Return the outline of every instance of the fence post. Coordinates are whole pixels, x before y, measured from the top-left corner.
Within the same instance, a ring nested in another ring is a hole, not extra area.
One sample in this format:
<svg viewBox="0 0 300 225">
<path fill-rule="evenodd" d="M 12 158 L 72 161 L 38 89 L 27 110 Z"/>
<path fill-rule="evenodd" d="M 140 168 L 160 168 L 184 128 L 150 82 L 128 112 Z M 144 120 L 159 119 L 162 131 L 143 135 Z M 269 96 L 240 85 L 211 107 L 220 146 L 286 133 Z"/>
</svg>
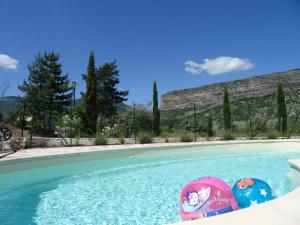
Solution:
<svg viewBox="0 0 300 225">
<path fill-rule="evenodd" d="M 2 151 L 6 150 L 4 148 L 4 140 L 2 132 L 1 131 L 0 136 L 2 147 Z"/>
<path fill-rule="evenodd" d="M 135 106 L 134 104 L 133 113 L 133 117 L 134 131 L 134 135 L 135 145 L 136 143 L 136 134 L 137 130 L 136 123 L 136 111 Z"/>
<path fill-rule="evenodd" d="M 196 105 L 194 101 L 194 139 L 196 143 L 197 139 L 197 132 L 196 134 L 197 130 L 196 132 L 197 127 L 197 123 L 196 112 Z"/>
<path fill-rule="evenodd" d="M 24 102 L 23 106 L 22 121 L 22 125 L 21 136 L 24 137 L 24 133 L 25 121 L 25 116 L 26 106 L 26 102 Z"/>
<path fill-rule="evenodd" d="M 33 131 L 34 121 L 33 123 L 34 117 L 32 113 L 31 127 L 30 136 L 30 141 L 29 148 L 33 147 L 32 146 L 32 137 Z"/>
</svg>

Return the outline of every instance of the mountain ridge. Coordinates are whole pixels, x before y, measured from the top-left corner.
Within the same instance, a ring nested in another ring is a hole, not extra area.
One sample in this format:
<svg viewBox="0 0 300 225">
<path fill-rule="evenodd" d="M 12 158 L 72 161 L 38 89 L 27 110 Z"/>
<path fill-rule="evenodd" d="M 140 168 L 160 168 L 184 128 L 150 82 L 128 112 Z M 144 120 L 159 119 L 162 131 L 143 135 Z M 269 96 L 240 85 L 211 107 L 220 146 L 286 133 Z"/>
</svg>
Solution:
<svg viewBox="0 0 300 225">
<path fill-rule="evenodd" d="M 231 105 L 231 109 L 233 121 L 239 127 L 245 126 L 248 119 L 247 103 L 251 105 L 251 116 L 260 123 L 263 123 L 270 127 L 276 126 L 276 89 L 278 84 L 282 83 L 286 92 L 287 110 L 290 121 L 293 120 L 296 114 L 295 108 L 298 104 L 292 103 L 296 99 L 293 99 L 295 95 L 300 96 L 300 69 L 291 70 L 250 77 L 243 79 L 229 81 L 211 84 L 193 88 L 170 91 L 161 96 L 161 118 L 163 124 L 171 124 L 185 126 L 185 123 L 190 123 L 189 126 L 193 123 L 192 115 L 194 114 L 194 103 L 196 107 L 197 119 L 200 123 L 205 124 L 208 117 L 212 116 L 214 120 L 214 125 L 222 128 L 222 108 L 224 87 L 227 86 Z"/>
</svg>

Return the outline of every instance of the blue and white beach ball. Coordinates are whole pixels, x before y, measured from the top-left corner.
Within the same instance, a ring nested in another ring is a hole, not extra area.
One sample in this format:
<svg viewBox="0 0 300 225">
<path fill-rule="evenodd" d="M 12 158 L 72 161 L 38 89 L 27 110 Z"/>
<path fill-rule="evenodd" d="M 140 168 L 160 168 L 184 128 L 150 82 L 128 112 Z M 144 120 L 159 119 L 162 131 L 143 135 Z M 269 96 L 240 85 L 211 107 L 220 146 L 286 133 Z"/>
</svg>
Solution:
<svg viewBox="0 0 300 225">
<path fill-rule="evenodd" d="M 253 178 L 244 178 L 239 180 L 235 183 L 235 184 L 233 188 L 233 193 L 236 200 L 238 204 L 239 208 L 244 208 L 261 203 L 275 199 L 275 195 L 274 195 L 270 186 L 265 182 L 261 180 Z"/>
</svg>

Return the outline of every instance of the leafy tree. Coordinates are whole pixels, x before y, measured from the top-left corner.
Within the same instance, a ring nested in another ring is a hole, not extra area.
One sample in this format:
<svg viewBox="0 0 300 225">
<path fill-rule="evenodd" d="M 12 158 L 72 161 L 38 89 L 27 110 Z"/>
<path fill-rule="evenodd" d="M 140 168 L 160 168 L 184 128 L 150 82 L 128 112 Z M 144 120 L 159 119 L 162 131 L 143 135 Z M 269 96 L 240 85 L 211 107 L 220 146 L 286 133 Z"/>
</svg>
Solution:
<svg viewBox="0 0 300 225">
<path fill-rule="evenodd" d="M 283 89 L 283 87 L 281 83 L 279 83 L 277 89 L 277 103 L 278 111 L 277 109 L 278 121 L 278 127 L 279 133 L 280 131 L 282 135 L 286 134 L 287 128 L 287 114 L 286 110 L 285 95 Z"/>
<path fill-rule="evenodd" d="M 209 116 L 207 120 L 207 135 L 210 137 L 214 136 L 213 135 L 213 120 L 211 116 Z"/>
<path fill-rule="evenodd" d="M 224 89 L 224 93 L 223 108 L 223 113 L 224 125 L 224 129 L 227 130 L 231 129 L 231 115 L 230 108 L 229 97 L 227 85 Z"/>
<path fill-rule="evenodd" d="M 152 109 L 153 117 L 153 130 L 154 134 L 159 135 L 160 133 L 160 111 L 158 107 L 158 96 L 156 80 L 153 85 L 153 111 Z"/>
<path fill-rule="evenodd" d="M 87 73 L 83 75 L 83 79 L 86 83 L 86 91 L 85 93 L 81 93 L 83 98 L 83 107 L 81 112 L 80 110 L 80 116 L 82 120 L 85 125 L 84 127 L 87 134 L 95 134 L 96 132 L 96 123 L 99 112 L 97 104 L 97 82 L 95 64 L 94 54 L 92 51 L 90 54 L 88 66 L 87 71 Z"/>
<path fill-rule="evenodd" d="M 96 92 L 98 109 L 101 116 L 108 118 L 112 117 L 116 115 L 118 110 L 118 105 L 119 105 L 128 99 L 125 97 L 128 95 L 128 91 L 119 91 L 116 86 L 120 83 L 119 78 L 119 72 L 118 67 L 116 61 L 110 63 L 106 63 L 98 68 L 96 71 Z"/>
<path fill-rule="evenodd" d="M 31 63 L 28 67 L 29 72 L 28 81 L 24 80 L 22 85 L 18 85 L 20 90 L 25 93 L 25 102 L 30 106 L 30 110 L 35 120 L 35 127 L 37 132 L 44 132 L 42 131 L 53 133 L 53 121 L 56 117 L 60 117 L 62 113 L 64 113 L 66 109 L 70 104 L 72 95 L 68 74 L 62 76 L 62 66 L 59 61 L 59 55 L 53 52 L 47 53 L 37 55 L 34 62 Z"/>
</svg>

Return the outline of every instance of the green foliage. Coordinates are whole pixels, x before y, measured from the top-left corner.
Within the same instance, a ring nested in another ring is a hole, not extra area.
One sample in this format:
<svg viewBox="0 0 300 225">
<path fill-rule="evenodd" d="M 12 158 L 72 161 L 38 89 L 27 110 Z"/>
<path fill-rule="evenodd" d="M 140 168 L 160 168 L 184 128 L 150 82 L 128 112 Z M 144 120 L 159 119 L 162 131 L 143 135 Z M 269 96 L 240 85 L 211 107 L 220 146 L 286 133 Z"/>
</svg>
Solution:
<svg viewBox="0 0 300 225">
<path fill-rule="evenodd" d="M 193 137 L 192 139 L 191 135 L 186 134 L 182 134 L 180 138 L 180 141 L 183 142 L 192 142 L 193 141 Z"/>
<path fill-rule="evenodd" d="M 149 133 L 144 132 L 140 133 L 138 137 L 139 137 L 139 140 L 141 144 L 153 143 L 152 142 L 152 135 Z"/>
<path fill-rule="evenodd" d="M 30 112 L 34 118 L 34 128 L 36 132 L 53 133 L 53 128 L 57 119 L 66 111 L 66 107 L 70 105 L 72 94 L 68 75 L 62 75 L 62 66 L 59 62 L 59 55 L 53 52 L 40 54 L 35 58 L 35 61 L 28 66 L 29 72 L 28 80 L 24 80 L 23 84 L 19 85 L 20 90 L 25 93 L 25 98 L 26 104 L 30 106 Z"/>
<path fill-rule="evenodd" d="M 95 63 L 94 54 L 95 53 L 91 52 L 89 57 L 89 61 L 87 71 L 87 73 L 83 75 L 83 79 L 86 83 L 86 92 L 84 93 L 80 93 L 82 94 L 83 102 L 83 107 L 80 114 L 82 122 L 84 123 L 84 128 L 85 133 L 90 134 L 95 134 L 96 132 L 96 127 L 97 123 L 96 123 L 99 112 L 97 105 L 97 91 L 96 87 L 97 83 L 95 68 Z"/>
<path fill-rule="evenodd" d="M 99 135 L 99 134 L 96 136 L 95 145 L 107 145 L 107 140 L 103 135 Z"/>
<path fill-rule="evenodd" d="M 148 133 L 152 132 L 152 113 L 150 109 L 150 105 L 152 104 L 145 105 L 139 104 L 141 105 L 135 105 L 135 123 L 137 131 L 138 132 L 148 132 Z M 134 124 L 134 121 L 133 122 Z"/>
<path fill-rule="evenodd" d="M 97 127 L 97 131 L 103 135 L 114 138 L 124 137 L 125 135 L 125 128 L 118 124 L 118 122 L 117 118 L 110 118 L 110 119 L 100 116 L 98 118 Z"/>
<path fill-rule="evenodd" d="M 2 123 L 3 119 L 3 115 L 1 111 L 0 113 L 0 123 Z"/>
<path fill-rule="evenodd" d="M 96 121 L 99 115 L 103 118 L 111 120 L 114 120 L 114 118 L 117 114 L 118 110 L 118 106 L 122 103 L 128 99 L 124 98 L 128 95 L 128 91 L 121 91 L 117 90 L 116 85 L 119 84 L 119 71 L 116 62 L 106 63 L 98 68 L 95 67 L 95 61 L 93 52 L 91 52 L 87 72 L 88 73 L 82 76 L 86 83 L 86 92 L 82 93 L 83 101 L 83 109 L 81 113 L 81 117 L 86 129 L 85 132 L 89 134 L 95 134 L 96 130 L 98 130 Z"/>
<path fill-rule="evenodd" d="M 229 99 L 228 89 L 227 86 L 224 88 L 224 92 L 223 109 L 224 129 L 227 130 L 231 129 L 231 115 Z"/>
<path fill-rule="evenodd" d="M 122 137 L 120 138 L 119 139 L 120 144 L 125 144 L 125 139 Z"/>
<path fill-rule="evenodd" d="M 281 136 L 286 135 L 287 129 L 287 114 L 286 109 L 285 96 L 282 85 L 283 84 L 279 83 L 277 89 L 277 103 L 278 111 L 277 109 L 278 117 L 278 131 L 281 132 Z"/>
<path fill-rule="evenodd" d="M 249 134 L 249 138 L 252 139 L 257 136 L 257 132 L 254 131 L 250 131 Z"/>
<path fill-rule="evenodd" d="M 117 90 L 116 85 L 120 84 L 119 77 L 119 72 L 118 67 L 116 61 L 110 63 L 106 63 L 98 68 L 96 71 L 96 75 L 97 83 L 96 87 L 97 97 L 97 104 L 99 109 L 100 115 L 109 118 L 114 116 L 117 114 L 118 106 L 122 103 L 127 100 L 126 97 L 128 95 L 128 91 L 123 91 Z"/>
<path fill-rule="evenodd" d="M 214 136 L 213 135 L 213 121 L 211 116 L 209 116 L 207 120 L 207 135 L 210 137 Z"/>
<path fill-rule="evenodd" d="M 136 129 L 137 133 L 142 132 L 152 132 L 152 113 L 147 105 L 135 105 L 134 108 L 129 108 L 125 109 L 121 112 L 115 118 L 111 118 L 109 119 L 114 121 L 113 122 L 113 127 L 112 131 L 116 131 L 118 137 L 122 136 L 127 137 L 132 137 Z M 112 125 L 108 125 L 108 126 L 112 126 Z"/>
<path fill-rule="evenodd" d="M 234 140 L 234 136 L 232 132 L 226 131 L 223 133 L 223 140 Z"/>
<path fill-rule="evenodd" d="M 278 135 L 278 133 L 274 131 L 269 131 L 266 136 L 267 136 L 267 139 L 277 139 Z"/>
<path fill-rule="evenodd" d="M 77 113 L 78 112 L 75 112 L 72 114 L 62 116 L 60 122 L 57 127 L 61 132 L 64 136 L 69 137 L 84 137 L 85 135 L 83 131 L 83 125 L 81 119 Z"/>
<path fill-rule="evenodd" d="M 152 109 L 153 115 L 153 132 L 158 136 L 160 133 L 160 111 L 158 107 L 158 96 L 156 80 L 153 85 L 153 111 Z"/>
</svg>

